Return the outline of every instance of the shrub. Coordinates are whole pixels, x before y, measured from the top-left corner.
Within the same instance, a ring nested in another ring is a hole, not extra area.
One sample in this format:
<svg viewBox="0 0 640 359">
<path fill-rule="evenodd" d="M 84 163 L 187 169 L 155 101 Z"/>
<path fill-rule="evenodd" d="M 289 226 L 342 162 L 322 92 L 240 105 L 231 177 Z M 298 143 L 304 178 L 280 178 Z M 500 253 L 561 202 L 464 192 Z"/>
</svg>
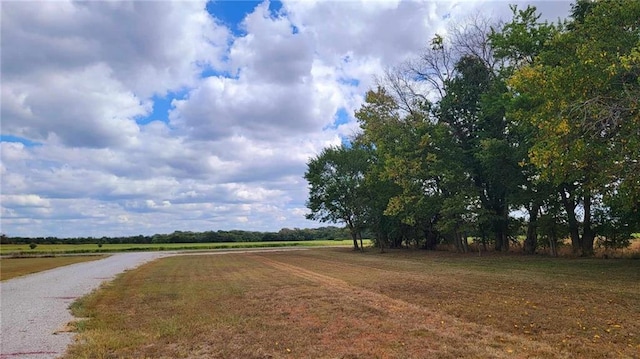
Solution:
<svg viewBox="0 0 640 359">
<path fill-rule="evenodd" d="M 32 250 L 36 248 L 37 246 L 37 244 L 32 242 L 32 243 L 29 244 L 29 246 Z"/>
</svg>

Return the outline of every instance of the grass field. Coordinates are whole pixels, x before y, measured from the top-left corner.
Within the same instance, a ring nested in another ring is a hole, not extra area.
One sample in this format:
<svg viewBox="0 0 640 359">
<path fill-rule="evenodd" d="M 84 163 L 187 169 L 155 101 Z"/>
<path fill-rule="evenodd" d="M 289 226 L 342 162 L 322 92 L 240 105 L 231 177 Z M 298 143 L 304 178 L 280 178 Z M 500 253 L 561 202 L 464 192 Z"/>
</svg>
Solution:
<svg viewBox="0 0 640 359">
<path fill-rule="evenodd" d="M 77 316 L 91 318 L 76 323 L 80 335 L 64 358 L 120 358 L 137 357 L 174 358 L 568 358 L 637 358 L 640 352 L 640 260 L 556 259 L 543 257 L 458 255 L 444 252 L 398 251 L 381 254 L 373 250 L 363 253 L 337 248 L 320 248 L 307 251 L 172 257 L 153 262 L 119 276 L 115 281 L 74 304 L 73 311 Z"/>
<path fill-rule="evenodd" d="M 90 261 L 104 258 L 104 256 L 98 255 L 94 255 L 92 256 L 77 256 L 55 257 L 44 257 L 22 258 L 6 258 L 0 259 L 0 280 L 5 280 L 24 275 L 38 272 L 58 267 L 76 263 Z"/>
<path fill-rule="evenodd" d="M 95 244 L 40 244 L 34 249 L 30 249 L 28 244 L 9 244 L 0 246 L 0 255 L 17 255 L 71 253 L 100 253 L 134 251 L 151 251 L 174 250 L 199 250 L 216 249 L 239 248 L 284 247 L 282 246 L 303 246 L 307 247 L 322 246 L 352 246 L 352 240 L 315 240 L 313 241 L 244 242 L 224 243 L 167 243 L 145 244 L 103 244 L 102 248 Z M 365 241 L 366 245 L 371 241 Z"/>
</svg>

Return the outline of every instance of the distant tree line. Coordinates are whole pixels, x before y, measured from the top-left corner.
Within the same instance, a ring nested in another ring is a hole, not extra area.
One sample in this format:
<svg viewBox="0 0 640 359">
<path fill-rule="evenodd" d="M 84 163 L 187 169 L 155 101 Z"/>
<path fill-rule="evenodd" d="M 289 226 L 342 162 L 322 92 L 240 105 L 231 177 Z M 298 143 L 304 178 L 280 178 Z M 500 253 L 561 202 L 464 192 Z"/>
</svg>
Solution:
<svg viewBox="0 0 640 359">
<path fill-rule="evenodd" d="M 168 234 L 156 234 L 149 236 L 142 235 L 115 237 L 75 237 L 69 238 L 47 237 L 15 237 L 4 235 L 0 235 L 0 244 L 7 244 L 92 244 L 96 243 L 107 244 L 140 244 L 163 243 L 207 243 L 281 241 L 340 240 L 349 237 L 346 229 L 333 226 L 315 228 L 295 229 L 284 228 L 277 232 L 264 232 L 235 230 L 225 231 L 221 230 L 200 232 L 178 231 Z"/>
<path fill-rule="evenodd" d="M 415 246 L 431 249 L 445 243 L 462 252 L 469 251 L 469 239 L 477 242 L 480 248 L 507 251 L 516 240 L 526 253 L 534 253 L 542 245 L 547 245 L 553 254 L 557 245 L 568 239 L 575 255 L 593 255 L 596 240 L 610 247 L 626 247 L 640 227 L 640 0 L 581 0 L 573 5 L 570 19 L 556 24 L 542 22 L 534 6 L 521 10 L 514 6 L 512 21 L 501 24 L 482 19 L 454 26 L 445 36 L 436 35 L 422 52 L 400 66 L 388 70 L 355 113 L 362 131 L 347 145 L 327 148 L 309 162 L 305 176 L 310 186 L 308 219 L 347 225 L 356 250 L 364 229 L 372 232 L 379 247 Z"/>
</svg>

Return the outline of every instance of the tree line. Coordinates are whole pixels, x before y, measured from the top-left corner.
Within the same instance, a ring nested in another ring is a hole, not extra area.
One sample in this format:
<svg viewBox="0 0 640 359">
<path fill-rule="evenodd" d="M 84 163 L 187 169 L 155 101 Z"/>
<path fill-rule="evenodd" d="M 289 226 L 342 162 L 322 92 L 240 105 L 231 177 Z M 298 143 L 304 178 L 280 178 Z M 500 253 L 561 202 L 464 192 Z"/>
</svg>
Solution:
<svg viewBox="0 0 640 359">
<path fill-rule="evenodd" d="M 75 237 L 69 238 L 47 237 L 15 237 L 4 235 L 0 236 L 1 244 L 95 244 L 140 244 L 163 243 L 216 243 L 239 242 L 286 241 L 334 240 L 341 240 L 348 237 L 348 233 L 342 228 L 331 226 L 316 228 L 295 229 L 284 228 L 276 232 L 243 231 L 243 230 L 193 232 L 189 231 L 178 231 L 168 234 L 156 234 L 149 236 L 142 235 L 115 237 Z"/>
<path fill-rule="evenodd" d="M 326 148 L 309 162 L 305 177 L 309 183 L 308 219 L 345 224 L 357 250 L 363 231 L 370 231 L 381 248 L 408 245 L 432 249 L 442 244 L 452 245 L 461 252 L 469 251 L 469 239 L 476 241 L 481 248 L 507 251 L 512 243 L 520 243 L 525 253 L 532 254 L 544 243 L 555 255 L 558 244 L 568 238 L 575 255 L 593 255 L 596 240 L 610 247 L 627 247 L 634 234 L 640 230 L 640 2 L 633 0 L 604 0 L 575 2 L 569 19 L 555 23 L 542 22 L 534 6 L 523 10 L 511 5 L 513 16 L 509 22 L 497 23 L 478 17 L 450 28 L 446 35 L 436 35 L 422 52 L 404 63 L 386 71 L 355 114 L 362 130 L 346 144 Z"/>
</svg>

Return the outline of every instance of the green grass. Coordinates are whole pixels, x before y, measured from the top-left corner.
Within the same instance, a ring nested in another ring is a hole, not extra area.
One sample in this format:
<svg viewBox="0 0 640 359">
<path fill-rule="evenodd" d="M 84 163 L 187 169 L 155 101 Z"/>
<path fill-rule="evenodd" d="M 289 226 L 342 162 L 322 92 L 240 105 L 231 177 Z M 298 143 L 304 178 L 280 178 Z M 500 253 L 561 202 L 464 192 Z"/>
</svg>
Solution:
<svg viewBox="0 0 640 359">
<path fill-rule="evenodd" d="M 345 248 L 319 248 L 307 251 L 226 254 L 222 256 L 177 256 L 155 261 L 121 275 L 113 282 L 75 303 L 73 309 L 75 315 L 90 318 L 78 324 L 79 336 L 64 358 L 123 358 L 127 357 L 220 358 L 548 358 L 635 358 L 640 351 L 640 260 L 560 259 L 532 256 L 506 255 L 481 257 L 440 252 L 410 251 L 389 251 L 383 255 L 374 250 L 358 253 Z"/>
<path fill-rule="evenodd" d="M 101 255 L 94 255 L 90 256 L 76 256 L 54 257 L 42 257 L 20 258 L 6 258 L 0 259 L 0 280 L 5 280 L 20 276 L 34 273 L 54 268 L 71 264 L 95 260 L 103 258 L 105 257 Z"/>
<path fill-rule="evenodd" d="M 13 244 L 4 245 L 0 246 L 0 255 L 17 255 L 71 253 L 101 253 L 135 251 L 152 251 L 175 250 L 207 250 L 222 249 L 245 248 L 254 248 L 296 246 L 310 247 L 343 245 L 348 246 L 352 245 L 352 240 L 315 240 L 313 241 L 287 241 L 265 242 L 244 242 L 222 243 L 168 243 L 146 244 L 104 244 L 101 248 L 96 244 L 40 244 L 34 249 L 30 249 L 28 244 L 17 245 Z M 365 240 L 365 244 L 370 243 Z"/>
</svg>

